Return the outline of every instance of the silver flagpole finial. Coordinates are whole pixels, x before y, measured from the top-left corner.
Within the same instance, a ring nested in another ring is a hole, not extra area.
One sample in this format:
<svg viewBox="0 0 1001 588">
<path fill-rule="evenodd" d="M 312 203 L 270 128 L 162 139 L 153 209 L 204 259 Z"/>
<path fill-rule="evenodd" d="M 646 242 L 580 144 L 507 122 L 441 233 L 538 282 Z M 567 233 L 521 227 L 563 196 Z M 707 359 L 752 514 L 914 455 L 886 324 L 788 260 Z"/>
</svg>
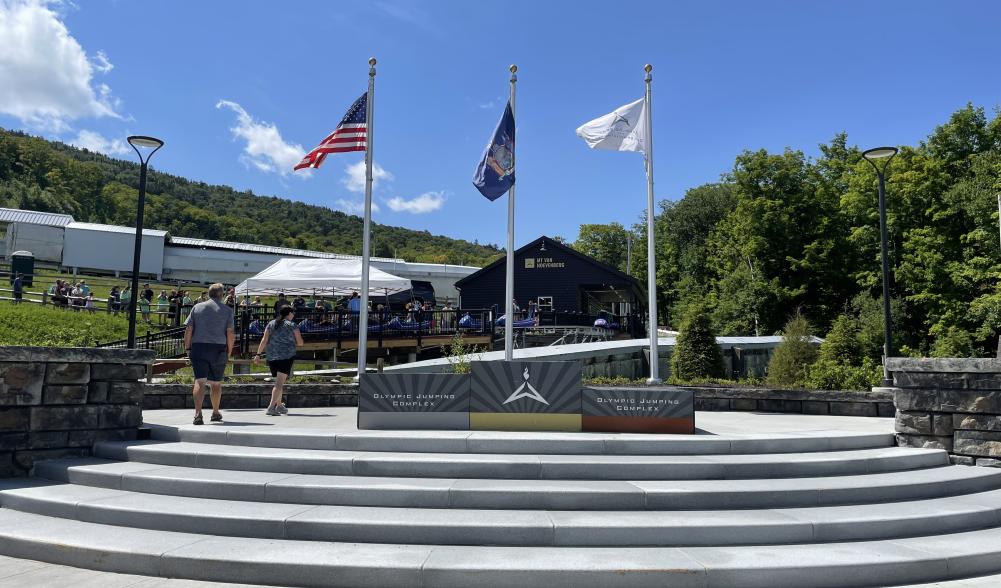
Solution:
<svg viewBox="0 0 1001 588">
<path fill-rule="evenodd" d="M 377 61 L 375 57 L 371 57 L 368 61 L 369 65 L 373 67 L 376 65 Z"/>
<path fill-rule="evenodd" d="M 516 73 L 518 70 L 518 66 L 514 64 L 510 65 L 509 69 L 512 74 Z"/>
<path fill-rule="evenodd" d="M 643 69 L 644 69 L 645 72 L 650 73 L 652 70 L 653 66 L 650 64 L 646 64 Z"/>
</svg>

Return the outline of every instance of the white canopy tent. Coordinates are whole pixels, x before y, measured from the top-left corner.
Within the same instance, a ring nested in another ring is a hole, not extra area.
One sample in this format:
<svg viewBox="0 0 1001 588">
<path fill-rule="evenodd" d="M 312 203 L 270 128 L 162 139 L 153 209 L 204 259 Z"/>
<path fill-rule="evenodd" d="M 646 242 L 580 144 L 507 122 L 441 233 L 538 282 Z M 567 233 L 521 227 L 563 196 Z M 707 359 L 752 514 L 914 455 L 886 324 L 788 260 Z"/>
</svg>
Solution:
<svg viewBox="0 0 1001 588">
<path fill-rule="evenodd" d="M 236 287 L 237 295 L 274 295 L 281 292 L 291 295 L 308 295 L 312 294 L 327 295 L 348 295 L 353 292 L 359 292 L 361 285 L 362 261 L 358 260 L 300 258 L 282 258 L 256 275 L 246 279 Z M 369 296 L 382 296 L 412 289 L 411 280 L 395 276 L 374 267 L 369 267 Z"/>
</svg>

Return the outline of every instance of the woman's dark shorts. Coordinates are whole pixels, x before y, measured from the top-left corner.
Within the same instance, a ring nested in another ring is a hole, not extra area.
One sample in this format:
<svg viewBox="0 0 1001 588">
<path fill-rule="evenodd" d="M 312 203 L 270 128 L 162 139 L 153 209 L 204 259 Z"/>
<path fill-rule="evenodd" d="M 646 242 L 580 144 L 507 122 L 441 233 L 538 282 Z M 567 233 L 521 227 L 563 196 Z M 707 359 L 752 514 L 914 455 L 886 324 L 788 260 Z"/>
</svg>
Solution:
<svg viewBox="0 0 1001 588">
<path fill-rule="evenodd" d="M 223 382 L 228 356 L 226 344 L 193 343 L 189 355 L 193 370 L 195 380 L 204 379 L 214 382 Z"/>
<path fill-rule="evenodd" d="M 295 357 L 292 358 L 284 359 L 280 360 L 268 361 L 268 365 L 272 376 L 276 377 L 278 373 L 283 373 L 287 375 L 291 375 Z"/>
</svg>

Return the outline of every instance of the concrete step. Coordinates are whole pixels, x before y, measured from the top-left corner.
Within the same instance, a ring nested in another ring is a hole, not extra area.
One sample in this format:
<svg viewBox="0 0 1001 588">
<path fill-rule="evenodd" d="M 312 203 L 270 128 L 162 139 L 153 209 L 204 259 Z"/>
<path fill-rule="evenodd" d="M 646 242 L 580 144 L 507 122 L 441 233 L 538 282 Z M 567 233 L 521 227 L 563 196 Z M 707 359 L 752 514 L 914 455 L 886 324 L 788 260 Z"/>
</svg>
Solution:
<svg viewBox="0 0 1001 588">
<path fill-rule="evenodd" d="M 96 456 L 109 459 L 167 465 L 262 472 L 279 472 L 317 475 L 507 479 L 598 480 L 675 480 L 773 478 L 846 475 L 895 471 L 948 465 L 948 454 L 940 450 L 896 447 L 804 453 L 751 455 L 743 454 L 662 456 L 640 455 L 529 455 L 374 452 L 250 447 L 184 442 L 133 442 L 98 442 L 94 451 Z"/>
<path fill-rule="evenodd" d="M 596 455 L 678 455 L 791 453 L 849 450 L 895 446 L 893 434 L 821 430 L 797 434 L 751 435 L 732 436 L 701 434 L 691 436 L 599 433 L 560 433 L 465 431 L 367 431 L 335 432 L 317 429 L 307 430 L 260 426 L 178 426 L 150 425 L 153 439 L 164 441 L 177 441 L 262 447 L 357 451 L 438 453 Z"/>
<path fill-rule="evenodd" d="M 0 506 L 19 511 L 102 524 L 168 531 L 260 538 L 406 544 L 542 546 L 703 546 L 784 544 L 881 539 L 957 532 L 1001 525 L 1001 489 L 955 497 L 879 504 L 755 510 L 677 511 L 568 511 L 396 508 L 344 506 L 320 506 L 219 500 L 149 494 L 69 484 L 0 490 Z"/>
<path fill-rule="evenodd" d="M 1001 529 L 995 528 L 937 536 L 878 541 L 792 545 L 663 548 L 523 547 L 360 544 L 216 536 L 129 528 L 48 517 L 0 508 L 0 553 L 13 557 L 30 557 L 53 563 L 117 572 L 198 580 L 308 586 L 382 586 L 490 587 L 619 586 L 739 586 L 745 588 L 787 586 L 806 588 L 870 586 L 925 582 L 1001 571 Z"/>
<path fill-rule="evenodd" d="M 776 508 L 846 504 L 860 504 L 923 499 L 981 492 L 1001 488 L 1001 470 L 956 466 L 873 474 L 781 479 L 632 481 L 608 480 L 528 480 L 335 476 L 195 468 L 91 459 L 46 461 L 36 464 L 36 475 L 63 482 L 157 494 L 278 503 L 429 508 L 596 510 L 703 510 L 735 508 Z"/>
</svg>

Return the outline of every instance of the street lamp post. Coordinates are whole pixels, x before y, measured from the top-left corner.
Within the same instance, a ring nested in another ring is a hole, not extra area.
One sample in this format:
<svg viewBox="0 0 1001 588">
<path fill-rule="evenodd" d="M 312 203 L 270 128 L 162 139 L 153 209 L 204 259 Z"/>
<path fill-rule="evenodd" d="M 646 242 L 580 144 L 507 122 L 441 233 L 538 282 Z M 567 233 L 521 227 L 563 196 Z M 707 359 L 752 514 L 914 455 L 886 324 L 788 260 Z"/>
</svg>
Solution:
<svg viewBox="0 0 1001 588">
<path fill-rule="evenodd" d="M 878 147 L 864 151 L 862 155 L 875 169 L 878 177 L 879 211 L 881 242 L 882 279 L 884 326 L 883 373 L 882 386 L 891 387 L 892 383 L 886 363 L 892 352 L 892 329 L 890 305 L 889 281 L 888 244 L 885 193 L 885 172 L 892 158 L 898 153 L 898 149 L 894 147 Z M 882 165 L 878 165 L 881 161 Z"/>
<path fill-rule="evenodd" d="M 127 140 L 137 153 L 141 162 L 136 227 L 132 273 L 131 297 L 129 303 L 129 320 L 127 346 L 131 349 L 136 347 L 136 312 L 137 308 L 142 235 L 147 174 L 148 163 L 154 153 L 162 147 L 165 142 L 156 138 L 145 136 L 129 136 Z M 145 157 L 143 152 L 140 148 L 147 151 Z"/>
</svg>

